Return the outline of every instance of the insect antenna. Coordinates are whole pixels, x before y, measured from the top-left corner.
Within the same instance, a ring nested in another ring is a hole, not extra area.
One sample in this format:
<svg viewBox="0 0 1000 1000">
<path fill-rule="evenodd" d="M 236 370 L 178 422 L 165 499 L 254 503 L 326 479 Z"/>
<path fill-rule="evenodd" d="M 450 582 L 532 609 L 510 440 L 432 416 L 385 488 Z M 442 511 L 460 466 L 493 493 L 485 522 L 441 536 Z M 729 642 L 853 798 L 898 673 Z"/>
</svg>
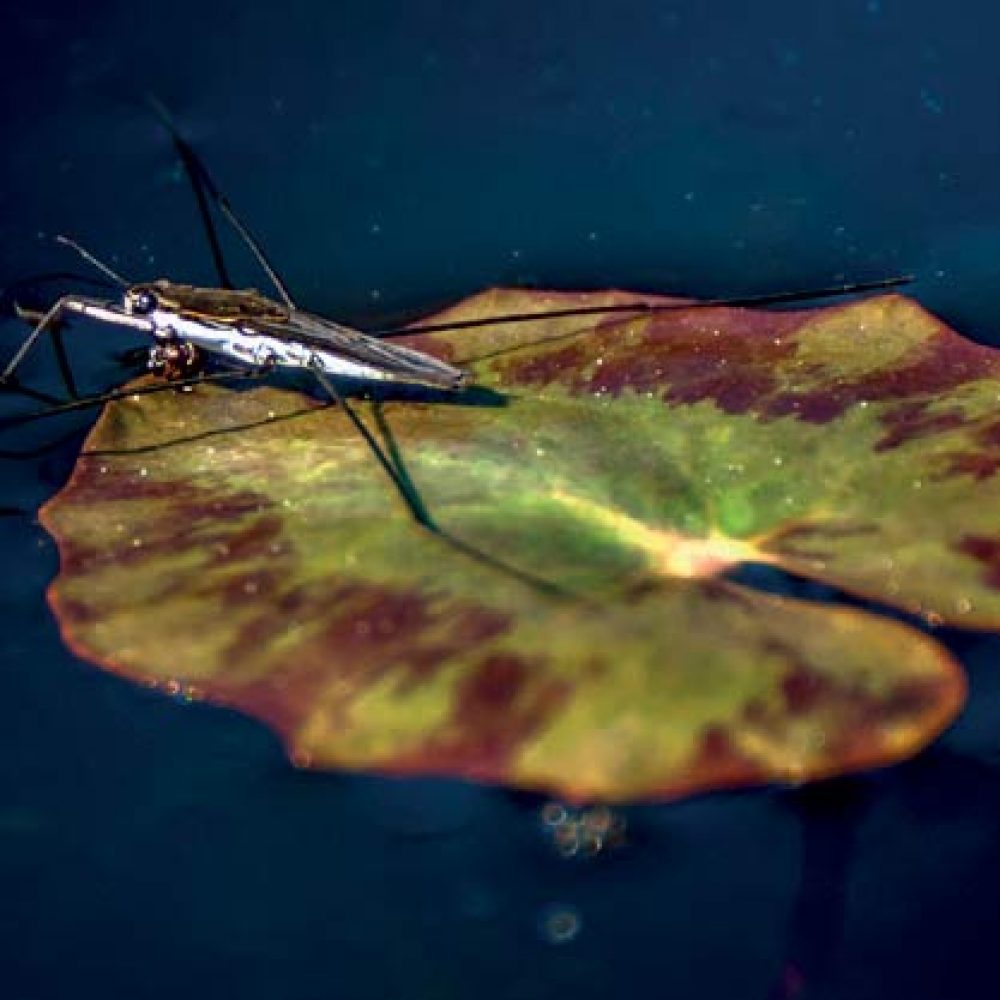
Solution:
<svg viewBox="0 0 1000 1000">
<path fill-rule="evenodd" d="M 289 309 L 297 308 L 285 284 L 278 274 L 259 241 L 237 214 L 226 196 L 220 191 L 204 163 L 187 141 L 182 137 L 165 105 L 154 95 L 148 93 L 147 101 L 166 129 L 191 183 L 219 277 L 221 287 L 231 289 L 233 285 L 223 259 L 221 247 L 206 199 L 207 193 L 253 255 Z"/>
<path fill-rule="evenodd" d="M 127 289 L 130 283 L 116 272 L 109 266 L 101 261 L 94 255 L 74 240 L 64 235 L 55 235 L 55 241 L 74 250 L 85 260 L 111 279 L 121 288 Z"/>
<path fill-rule="evenodd" d="M 480 319 L 431 324 L 421 324 L 370 331 L 368 335 L 385 339 L 401 336 L 476 328 L 511 323 L 522 323 L 569 317 L 612 314 L 633 314 L 646 315 L 685 310 L 715 307 L 758 307 L 845 296 L 872 291 L 880 291 L 908 284 L 914 280 L 913 274 L 869 281 L 841 284 L 825 288 L 794 290 L 737 297 L 707 299 L 684 303 L 639 302 L 605 306 L 578 307 L 556 310 L 498 315 Z"/>
</svg>

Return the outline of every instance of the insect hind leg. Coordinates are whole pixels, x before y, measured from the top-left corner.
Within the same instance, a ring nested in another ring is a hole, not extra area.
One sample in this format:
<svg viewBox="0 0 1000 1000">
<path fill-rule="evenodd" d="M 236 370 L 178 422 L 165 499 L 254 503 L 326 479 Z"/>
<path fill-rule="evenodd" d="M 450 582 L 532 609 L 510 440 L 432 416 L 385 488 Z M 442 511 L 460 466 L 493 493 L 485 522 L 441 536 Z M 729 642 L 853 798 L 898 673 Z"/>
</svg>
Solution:
<svg viewBox="0 0 1000 1000">
<path fill-rule="evenodd" d="M 394 486 L 417 526 L 421 528 L 461 555 L 492 570 L 500 572 L 549 597 L 565 600 L 580 600 L 578 596 L 561 586 L 511 564 L 465 541 L 439 526 L 427 508 L 405 466 L 401 454 L 385 418 L 380 403 L 374 406 L 375 421 L 385 445 L 381 445 L 334 384 L 316 365 L 312 363 L 310 370 L 327 395 L 342 408 Z"/>
<path fill-rule="evenodd" d="M 422 500 L 407 477 L 402 476 L 391 459 L 333 382 L 323 372 L 317 363 L 310 363 L 309 369 L 322 389 L 345 413 L 401 497 L 414 521 L 422 527 L 434 533 L 439 533 L 439 529 L 431 518 Z"/>
</svg>

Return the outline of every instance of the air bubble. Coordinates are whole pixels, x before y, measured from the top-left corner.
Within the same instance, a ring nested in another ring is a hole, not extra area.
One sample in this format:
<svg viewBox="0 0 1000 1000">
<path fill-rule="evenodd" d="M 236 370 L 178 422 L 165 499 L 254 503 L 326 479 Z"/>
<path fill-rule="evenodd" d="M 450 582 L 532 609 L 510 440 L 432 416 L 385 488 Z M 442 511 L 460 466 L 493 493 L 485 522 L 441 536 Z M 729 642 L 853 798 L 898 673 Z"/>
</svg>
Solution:
<svg viewBox="0 0 1000 1000">
<path fill-rule="evenodd" d="M 540 811 L 543 837 L 549 842 L 556 854 L 565 859 L 592 858 L 606 851 L 621 848 L 626 842 L 627 823 L 624 816 L 606 806 L 572 807 L 553 801 L 545 804 Z"/>
<path fill-rule="evenodd" d="M 561 945 L 570 943 L 578 936 L 582 926 L 582 920 L 578 911 L 574 907 L 561 904 L 554 904 L 545 908 L 539 918 L 539 931 L 543 940 L 554 945 Z"/>
<path fill-rule="evenodd" d="M 548 802 L 542 807 L 541 816 L 543 823 L 547 826 L 559 826 L 566 822 L 568 816 L 568 812 L 565 806 L 557 802 Z"/>
</svg>

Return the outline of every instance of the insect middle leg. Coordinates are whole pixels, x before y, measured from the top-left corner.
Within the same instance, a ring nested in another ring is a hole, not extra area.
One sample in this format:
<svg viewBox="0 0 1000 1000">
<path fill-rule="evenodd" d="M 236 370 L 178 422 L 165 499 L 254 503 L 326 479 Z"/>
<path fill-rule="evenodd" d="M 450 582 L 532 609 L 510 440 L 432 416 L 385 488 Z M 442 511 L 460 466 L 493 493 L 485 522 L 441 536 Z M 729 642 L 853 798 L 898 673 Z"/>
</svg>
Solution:
<svg viewBox="0 0 1000 1000">
<path fill-rule="evenodd" d="M 312 364 L 309 369 L 328 396 L 342 408 L 395 488 L 416 525 L 464 556 L 492 570 L 498 571 L 550 597 L 577 600 L 581 598 L 559 585 L 503 560 L 454 535 L 439 525 L 429 511 L 407 470 L 379 403 L 375 403 L 374 412 L 376 425 L 385 444 L 383 447 L 334 384 L 316 365 Z"/>
</svg>

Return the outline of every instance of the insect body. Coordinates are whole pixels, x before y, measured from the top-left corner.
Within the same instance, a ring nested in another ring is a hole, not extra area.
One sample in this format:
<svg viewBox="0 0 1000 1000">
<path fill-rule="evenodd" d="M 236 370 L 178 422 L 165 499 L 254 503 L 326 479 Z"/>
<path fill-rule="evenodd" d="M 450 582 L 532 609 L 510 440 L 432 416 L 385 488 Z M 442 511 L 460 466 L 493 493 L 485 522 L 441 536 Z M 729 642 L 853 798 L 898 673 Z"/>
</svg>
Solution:
<svg viewBox="0 0 1000 1000">
<path fill-rule="evenodd" d="M 157 342 L 150 354 L 150 368 L 172 379 L 191 374 L 200 367 L 200 352 L 218 355 L 241 365 L 310 369 L 330 376 L 429 386 L 444 389 L 459 389 L 466 380 L 466 373 L 427 354 L 370 337 L 350 327 L 274 301 L 252 290 L 205 289 L 162 280 L 126 289 L 122 306 L 131 326 L 141 320 Z"/>
<path fill-rule="evenodd" d="M 430 355 L 371 337 L 349 327 L 272 300 L 255 291 L 202 288 L 162 280 L 126 288 L 121 303 L 66 295 L 47 313 L 8 364 L 1 378 L 8 381 L 38 337 L 67 311 L 140 331 L 155 339 L 149 355 L 149 369 L 172 380 L 190 376 L 202 367 L 203 354 L 216 355 L 243 366 L 300 368 L 330 376 L 458 389 L 466 382 L 466 373 Z"/>
<path fill-rule="evenodd" d="M 206 288 L 160 280 L 132 284 L 70 239 L 58 237 L 123 289 L 120 301 L 73 295 L 62 296 L 39 320 L 0 373 L 0 387 L 14 388 L 50 402 L 52 398 L 19 384 L 15 371 L 44 332 L 52 333 L 67 390 L 77 397 L 58 331 L 65 314 L 80 315 L 142 333 L 154 340 L 148 355 L 149 370 L 176 384 L 220 375 L 199 376 L 207 355 L 230 363 L 230 367 L 251 375 L 281 368 L 307 371 L 332 401 L 338 403 L 370 449 L 417 523 L 477 558 L 499 564 L 439 529 L 420 499 L 393 446 L 380 443 L 339 390 L 337 380 L 347 378 L 361 382 L 423 387 L 457 394 L 470 382 L 468 373 L 429 354 L 388 341 L 394 335 L 623 311 L 635 315 L 718 305 L 742 306 L 778 303 L 892 287 L 909 279 L 899 278 L 804 292 L 797 291 L 737 299 L 719 299 L 686 305 L 644 302 L 492 317 L 449 324 L 411 327 L 368 334 L 297 307 L 263 250 L 214 183 L 205 166 L 173 126 L 161 105 L 153 107 L 164 121 L 194 189 L 222 288 Z M 280 301 L 251 290 L 232 290 L 207 202 L 211 199 L 268 276 Z M 75 399 L 28 418 L 73 410 L 122 395 L 114 392 L 87 400 Z"/>
</svg>

